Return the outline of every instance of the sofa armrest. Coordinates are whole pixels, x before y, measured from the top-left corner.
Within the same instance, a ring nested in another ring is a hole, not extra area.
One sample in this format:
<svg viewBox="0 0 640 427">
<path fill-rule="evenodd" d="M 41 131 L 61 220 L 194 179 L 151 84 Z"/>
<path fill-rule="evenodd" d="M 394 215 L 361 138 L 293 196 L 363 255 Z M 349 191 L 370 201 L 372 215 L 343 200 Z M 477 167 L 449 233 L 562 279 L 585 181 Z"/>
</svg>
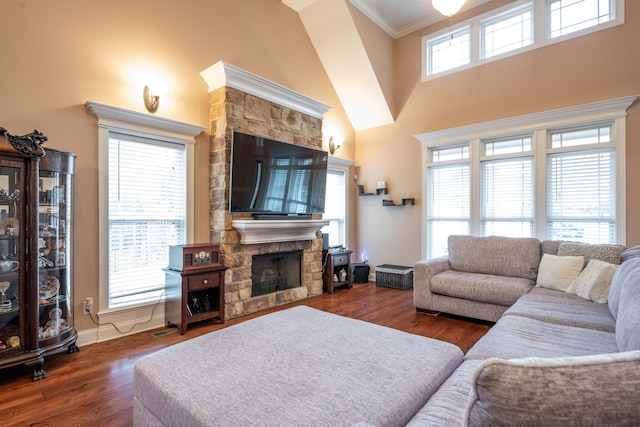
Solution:
<svg viewBox="0 0 640 427">
<path fill-rule="evenodd" d="M 450 266 L 448 256 L 442 256 L 442 257 L 425 260 L 420 261 L 414 264 L 413 275 L 413 281 L 414 305 L 416 309 L 427 310 L 436 310 L 433 304 L 433 296 L 430 285 L 432 277 L 442 272 L 449 270 Z"/>
</svg>

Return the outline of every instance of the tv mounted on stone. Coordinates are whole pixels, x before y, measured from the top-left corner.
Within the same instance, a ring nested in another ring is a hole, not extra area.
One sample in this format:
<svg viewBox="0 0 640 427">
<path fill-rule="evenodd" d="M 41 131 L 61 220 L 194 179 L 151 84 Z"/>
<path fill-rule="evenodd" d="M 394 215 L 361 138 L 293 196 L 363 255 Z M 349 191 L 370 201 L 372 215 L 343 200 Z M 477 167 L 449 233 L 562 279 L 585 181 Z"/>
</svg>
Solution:
<svg viewBox="0 0 640 427">
<path fill-rule="evenodd" d="M 257 219 L 305 219 L 314 214 L 324 214 L 328 154 L 324 151 L 287 143 L 249 134 L 234 132 L 233 137 L 231 158 L 230 213 L 250 213 Z"/>
</svg>

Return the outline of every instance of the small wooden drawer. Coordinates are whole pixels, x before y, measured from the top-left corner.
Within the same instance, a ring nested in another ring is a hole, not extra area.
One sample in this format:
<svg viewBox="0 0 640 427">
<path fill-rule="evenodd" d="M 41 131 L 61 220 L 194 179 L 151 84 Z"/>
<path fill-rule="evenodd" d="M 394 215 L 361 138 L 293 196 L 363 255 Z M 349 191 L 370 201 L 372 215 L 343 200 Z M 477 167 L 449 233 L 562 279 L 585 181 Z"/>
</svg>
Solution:
<svg viewBox="0 0 640 427">
<path fill-rule="evenodd" d="M 338 255 L 333 255 L 333 266 L 339 266 L 348 265 L 349 263 L 349 254 L 340 254 Z"/>
<path fill-rule="evenodd" d="M 212 288 L 216 287 L 220 285 L 220 272 L 209 272 L 211 273 L 196 274 L 185 276 L 187 280 L 188 286 L 188 290 L 191 291 L 202 289 Z"/>
</svg>

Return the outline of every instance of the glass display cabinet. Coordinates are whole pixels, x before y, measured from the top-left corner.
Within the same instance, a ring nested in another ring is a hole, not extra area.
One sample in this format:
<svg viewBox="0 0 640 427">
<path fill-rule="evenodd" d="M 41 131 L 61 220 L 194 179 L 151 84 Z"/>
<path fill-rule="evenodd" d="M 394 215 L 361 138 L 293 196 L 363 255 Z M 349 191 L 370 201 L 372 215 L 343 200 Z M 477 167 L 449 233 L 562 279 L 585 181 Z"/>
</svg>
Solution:
<svg viewBox="0 0 640 427">
<path fill-rule="evenodd" d="M 0 127 L 0 368 L 23 364 L 34 367 L 33 379 L 38 380 L 47 377 L 42 367 L 45 356 L 62 351 L 72 352 L 77 350 L 75 343 L 77 336 L 74 326 L 73 313 L 73 276 L 71 251 L 72 225 L 73 167 L 74 155 L 54 150 L 43 151 L 42 144 L 47 137 L 36 131 L 29 135 L 15 136 Z"/>
<path fill-rule="evenodd" d="M 29 299 L 29 290 L 26 282 L 28 278 L 24 267 L 26 259 L 26 242 L 25 223 L 26 201 L 26 184 L 28 164 L 22 161 L 0 156 L 0 291 L 0 362 L 7 360 L 19 363 L 33 358 L 38 362 L 42 352 L 36 350 L 35 342 L 30 341 L 26 322 L 30 315 L 26 311 L 26 303 Z"/>
<path fill-rule="evenodd" d="M 46 154 L 40 161 L 39 168 L 38 202 L 38 257 L 37 261 L 38 271 L 38 347 L 45 350 L 45 355 L 64 350 L 71 352 L 78 350 L 75 344 L 77 336 L 74 326 L 73 303 L 72 244 L 72 191 L 74 155 L 48 148 Z"/>
</svg>

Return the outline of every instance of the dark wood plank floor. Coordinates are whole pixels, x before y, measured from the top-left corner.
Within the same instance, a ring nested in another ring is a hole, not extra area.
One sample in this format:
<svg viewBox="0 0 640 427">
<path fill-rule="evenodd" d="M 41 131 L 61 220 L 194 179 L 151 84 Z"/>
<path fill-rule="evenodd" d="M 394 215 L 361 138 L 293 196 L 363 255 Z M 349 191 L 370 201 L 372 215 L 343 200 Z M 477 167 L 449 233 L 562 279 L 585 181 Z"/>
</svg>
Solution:
<svg viewBox="0 0 640 427">
<path fill-rule="evenodd" d="M 253 318 L 266 312 L 261 313 L 229 321 L 224 325 L 206 324 L 192 325 L 183 337 L 176 333 L 153 337 L 149 331 L 102 343 L 82 347 L 78 353 L 53 355 L 46 359 L 44 367 L 49 378 L 35 382 L 31 382 L 31 371 L 24 366 L 0 370 L 0 424 L 4 426 L 14 425 L 61 426 L 132 426 L 133 366 L 140 357 L 164 347 Z M 405 331 L 450 342 L 457 345 L 465 352 L 490 329 L 490 324 L 445 316 L 432 316 L 415 312 L 413 304 L 412 292 L 379 287 L 371 284 L 355 284 L 353 289 L 338 289 L 332 294 L 327 294 L 267 311 L 274 311 L 301 304 L 345 316 L 359 319 Z"/>
</svg>

